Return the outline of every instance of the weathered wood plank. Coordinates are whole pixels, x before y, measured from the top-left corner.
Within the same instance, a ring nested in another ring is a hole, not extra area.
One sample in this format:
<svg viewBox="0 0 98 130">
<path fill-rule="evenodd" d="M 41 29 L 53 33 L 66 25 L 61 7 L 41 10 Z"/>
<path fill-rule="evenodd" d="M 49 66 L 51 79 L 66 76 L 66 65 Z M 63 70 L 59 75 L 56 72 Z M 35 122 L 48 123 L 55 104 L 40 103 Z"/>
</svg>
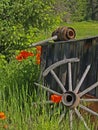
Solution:
<svg viewBox="0 0 98 130">
<path fill-rule="evenodd" d="M 64 41 L 56 42 L 52 44 L 51 43 L 41 47 L 44 49 L 42 50 L 47 52 L 47 56 L 45 57 L 46 63 L 45 68 L 44 66 L 43 73 L 45 69 L 46 69 L 51 65 L 57 62 L 57 61 L 64 60 L 64 58 L 76 58 L 76 57 L 80 59 L 80 62 L 78 63 L 73 63 L 72 66 L 72 83 L 73 89 L 74 89 L 81 78 L 86 68 L 90 63 L 91 65 L 91 67 L 87 76 L 81 85 L 81 89 L 80 90 L 82 91 L 88 87 L 86 86 L 90 86 L 93 84 L 98 81 L 98 36 L 94 37 L 77 40 Z M 68 72 L 67 65 L 63 65 L 58 68 L 54 69 L 55 72 L 62 82 L 66 89 L 68 89 L 65 87 L 68 87 Z M 58 88 L 53 88 L 57 86 L 57 84 L 55 80 L 54 80 L 50 73 L 45 77 L 45 82 L 52 88 L 56 89 Z M 88 93 L 95 96 L 98 97 L 98 88 L 97 88 Z M 44 58 L 42 54 L 43 60 Z M 67 79 L 64 79 L 65 78 Z"/>
</svg>

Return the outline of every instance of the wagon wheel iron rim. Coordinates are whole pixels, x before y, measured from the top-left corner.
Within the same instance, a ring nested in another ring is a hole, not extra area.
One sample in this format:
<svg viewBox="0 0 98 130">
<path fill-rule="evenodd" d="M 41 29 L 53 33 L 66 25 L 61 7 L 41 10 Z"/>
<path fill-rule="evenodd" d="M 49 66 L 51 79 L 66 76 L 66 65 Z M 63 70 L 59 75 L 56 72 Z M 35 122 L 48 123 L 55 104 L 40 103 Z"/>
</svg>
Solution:
<svg viewBox="0 0 98 130">
<path fill-rule="evenodd" d="M 82 98 L 83 96 L 98 86 L 98 82 L 97 82 L 90 86 L 86 89 L 81 92 L 79 92 L 80 88 L 88 73 L 90 69 L 91 65 L 88 65 L 85 70 L 80 80 L 76 86 L 74 90 L 73 91 L 72 82 L 72 76 L 71 63 L 78 62 L 79 62 L 79 59 L 77 58 L 72 58 L 68 59 L 65 59 L 57 62 L 48 67 L 43 73 L 44 78 L 48 73 L 52 73 L 51 74 L 54 78 L 58 84 L 61 89 L 63 93 L 62 94 L 51 89 L 46 87 L 47 86 L 42 85 L 38 83 L 35 83 L 35 85 L 40 87 L 49 92 L 59 96 L 62 96 L 61 103 L 69 109 L 69 124 L 70 130 L 74 129 L 73 128 L 73 112 L 75 112 L 75 113 L 83 123 L 86 129 L 86 130 L 90 130 L 90 129 L 87 124 L 85 120 L 81 114 L 77 107 L 78 107 L 88 112 L 93 115 L 98 116 L 98 113 L 83 105 L 81 103 L 85 101 L 85 102 L 89 102 L 93 101 L 94 102 L 98 102 L 98 99 L 86 99 Z M 62 83 L 54 71 L 55 68 L 61 65 L 65 64 L 67 63 L 68 65 L 68 83 L 69 87 L 68 91 L 67 91 Z M 59 123 L 61 122 L 65 115 L 65 113 L 63 113 L 60 118 Z M 52 103 L 51 101 L 48 103 Z"/>
</svg>

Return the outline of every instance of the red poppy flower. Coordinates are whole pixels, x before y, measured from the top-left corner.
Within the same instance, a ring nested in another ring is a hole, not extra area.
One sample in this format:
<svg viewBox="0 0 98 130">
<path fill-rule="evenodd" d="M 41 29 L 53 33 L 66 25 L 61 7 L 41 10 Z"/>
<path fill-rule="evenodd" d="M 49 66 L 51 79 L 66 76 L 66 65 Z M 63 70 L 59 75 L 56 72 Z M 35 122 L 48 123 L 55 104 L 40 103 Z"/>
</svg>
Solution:
<svg viewBox="0 0 98 130">
<path fill-rule="evenodd" d="M 39 60 L 40 58 L 40 54 L 38 52 L 36 55 L 36 59 Z"/>
<path fill-rule="evenodd" d="M 40 59 L 35 61 L 37 62 L 35 63 L 37 63 L 39 66 L 41 62 Z"/>
<path fill-rule="evenodd" d="M 40 59 L 41 56 L 38 52 L 36 55 L 36 63 L 39 64 L 40 64 L 41 60 Z"/>
<path fill-rule="evenodd" d="M 22 55 L 18 55 L 17 57 L 16 55 L 16 59 L 19 61 L 22 61 L 23 60 L 23 56 Z"/>
<path fill-rule="evenodd" d="M 35 55 L 31 52 L 23 51 L 22 50 L 18 56 L 16 56 L 16 58 L 18 61 L 22 61 L 24 59 L 28 58 L 29 56 L 33 56 Z"/>
<path fill-rule="evenodd" d="M 24 59 L 25 59 L 30 56 L 34 56 L 34 54 L 30 52 L 25 51 L 21 51 L 20 54 Z"/>
<path fill-rule="evenodd" d="M 42 47 L 40 46 L 36 46 L 37 52 L 37 53 L 41 53 L 42 49 Z"/>
<path fill-rule="evenodd" d="M 6 119 L 6 117 L 4 113 L 2 112 L 0 112 L 0 119 Z"/>
<path fill-rule="evenodd" d="M 28 56 L 33 56 L 35 55 L 31 52 L 29 52 Z"/>
<path fill-rule="evenodd" d="M 62 96 L 61 96 L 54 94 L 50 96 L 52 97 L 50 98 L 52 102 L 57 103 L 58 103 L 62 100 Z"/>
</svg>

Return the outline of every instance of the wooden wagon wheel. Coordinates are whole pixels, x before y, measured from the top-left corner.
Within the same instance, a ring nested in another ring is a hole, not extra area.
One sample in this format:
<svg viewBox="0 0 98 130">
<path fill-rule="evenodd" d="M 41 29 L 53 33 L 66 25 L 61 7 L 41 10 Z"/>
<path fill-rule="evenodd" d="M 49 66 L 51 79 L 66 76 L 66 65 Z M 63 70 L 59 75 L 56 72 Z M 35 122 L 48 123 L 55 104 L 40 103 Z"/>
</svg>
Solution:
<svg viewBox="0 0 98 130">
<path fill-rule="evenodd" d="M 83 96 L 98 86 L 98 82 L 95 83 L 87 88 L 81 92 L 79 91 L 82 84 L 88 73 L 90 69 L 90 66 L 92 65 L 88 65 L 83 74 L 80 80 L 76 86 L 74 90 L 73 91 L 72 82 L 72 77 L 71 64 L 77 62 L 79 62 L 79 59 L 77 58 L 72 58 L 68 59 L 65 59 L 57 62 L 48 67 L 43 73 L 44 78 L 48 73 L 52 73 L 51 74 L 58 84 L 62 91 L 62 93 L 57 92 L 51 89 L 46 87 L 43 85 L 36 83 L 35 82 L 36 86 L 42 87 L 45 90 L 49 92 L 57 95 L 62 97 L 60 102 L 69 109 L 69 114 L 70 130 L 74 129 L 73 128 L 73 122 L 72 124 L 73 120 L 73 112 L 77 113 L 76 114 L 83 123 L 86 129 L 86 130 L 90 130 L 90 129 L 87 124 L 82 115 L 78 109 L 78 107 L 81 108 L 86 111 L 92 114 L 93 115 L 94 115 L 98 116 L 98 113 L 97 113 L 89 108 L 83 105 L 82 106 L 82 102 L 89 102 L 93 101 L 94 102 L 98 102 L 98 99 L 84 99 Z M 65 65 L 63 64 L 68 64 L 68 91 L 67 91 L 62 83 L 54 71 L 54 69 L 62 65 Z M 65 113 L 63 113 L 60 118 L 60 121 L 62 121 L 62 120 L 65 115 Z"/>
</svg>

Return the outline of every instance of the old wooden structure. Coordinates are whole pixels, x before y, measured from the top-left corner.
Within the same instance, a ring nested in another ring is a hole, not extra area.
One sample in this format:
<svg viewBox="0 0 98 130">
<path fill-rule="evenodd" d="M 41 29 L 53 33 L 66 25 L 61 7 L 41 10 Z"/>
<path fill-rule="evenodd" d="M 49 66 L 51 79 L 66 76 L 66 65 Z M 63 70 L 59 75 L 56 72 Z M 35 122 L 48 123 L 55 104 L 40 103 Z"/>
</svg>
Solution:
<svg viewBox="0 0 98 130">
<path fill-rule="evenodd" d="M 78 58 L 79 60 L 78 62 L 74 63 L 72 63 L 72 83 L 73 89 L 75 88 L 78 81 L 79 81 L 85 70 L 88 65 L 91 65 L 89 72 L 86 77 L 82 84 L 81 83 L 81 88 L 80 90 L 82 91 L 91 85 L 98 81 L 98 36 L 94 37 L 92 37 L 78 40 L 64 41 L 54 42 L 56 43 L 48 42 L 47 44 L 43 45 L 42 50 L 42 69 L 44 70 L 46 69 L 53 64 L 59 61 L 66 59 L 74 58 Z M 66 89 L 69 89 L 67 88 L 68 84 L 68 80 L 67 63 L 66 65 L 62 65 L 56 68 L 55 71 L 57 75 L 62 82 Z M 54 78 L 49 74 L 45 77 L 45 78 L 44 82 L 49 85 L 52 89 L 56 90 L 60 88 L 57 87 L 58 85 Z M 98 89 L 97 87 L 88 93 L 95 96 L 98 97 Z"/>
<path fill-rule="evenodd" d="M 72 28 L 62 27 L 64 28 L 59 28 L 52 33 L 52 38 L 50 38 L 41 42 L 35 44 L 31 46 L 42 45 L 41 66 L 43 80 L 43 84 L 38 83 L 34 83 L 37 84 L 35 85 L 41 87 L 47 91 L 51 93 L 56 95 L 61 96 L 61 100 L 59 102 L 69 109 L 69 114 L 70 130 L 73 130 L 73 126 L 72 122 L 73 118 L 73 112 L 77 113 L 76 114 L 83 122 L 86 130 L 90 130 L 88 125 L 86 124 L 85 120 L 78 110 L 78 107 L 86 111 L 95 116 L 98 116 L 98 109 L 97 107 L 97 111 L 92 108 L 92 109 L 82 105 L 82 102 L 97 102 L 97 106 L 98 104 L 98 36 L 76 40 L 74 39 L 76 34 L 75 33 L 74 29 Z M 61 114 L 60 121 L 61 121 L 65 114 L 64 112 L 62 116 Z M 89 95 L 88 98 L 83 98 L 86 96 L 84 95 Z M 49 40 L 54 40 L 54 42 L 50 42 Z M 50 103 L 52 102 L 51 100 Z M 96 129 L 97 130 L 98 126 Z"/>
</svg>

